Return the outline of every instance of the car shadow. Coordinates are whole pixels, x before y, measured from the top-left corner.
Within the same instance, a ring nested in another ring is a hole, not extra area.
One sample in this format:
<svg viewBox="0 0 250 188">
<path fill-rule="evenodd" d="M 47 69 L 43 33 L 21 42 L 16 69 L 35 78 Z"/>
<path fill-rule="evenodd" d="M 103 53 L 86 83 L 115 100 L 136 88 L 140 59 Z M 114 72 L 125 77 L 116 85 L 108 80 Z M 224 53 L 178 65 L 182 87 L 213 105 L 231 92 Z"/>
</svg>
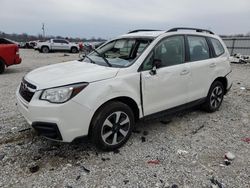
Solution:
<svg viewBox="0 0 250 188">
<path fill-rule="evenodd" d="M 22 139 L 18 140 L 17 139 L 11 144 L 19 145 L 22 149 L 20 154 L 17 160 L 21 163 L 25 160 L 27 163 L 34 162 L 40 166 L 48 170 L 52 169 L 61 168 L 69 163 L 73 166 L 77 166 L 82 165 L 82 163 L 88 162 L 93 163 L 93 161 L 104 161 L 109 158 L 117 157 L 114 155 L 122 155 L 122 153 L 127 151 L 131 149 L 131 147 L 136 147 L 144 143 L 142 137 L 149 137 L 153 140 L 154 134 L 152 130 L 157 130 L 157 132 L 163 132 L 168 126 L 172 126 L 176 125 L 172 122 L 179 117 L 187 116 L 195 110 L 196 112 L 198 108 L 193 108 L 179 113 L 172 116 L 164 117 L 158 119 L 154 119 L 145 121 L 141 121 L 136 124 L 136 127 L 133 131 L 132 137 L 129 140 L 125 146 L 117 150 L 110 152 L 105 152 L 98 149 L 91 143 L 89 139 L 83 138 L 77 139 L 70 143 L 57 142 L 45 139 L 37 135 L 35 131 L 31 129 L 23 132 L 18 133 Z M 134 143 L 137 146 L 133 146 Z"/>
</svg>

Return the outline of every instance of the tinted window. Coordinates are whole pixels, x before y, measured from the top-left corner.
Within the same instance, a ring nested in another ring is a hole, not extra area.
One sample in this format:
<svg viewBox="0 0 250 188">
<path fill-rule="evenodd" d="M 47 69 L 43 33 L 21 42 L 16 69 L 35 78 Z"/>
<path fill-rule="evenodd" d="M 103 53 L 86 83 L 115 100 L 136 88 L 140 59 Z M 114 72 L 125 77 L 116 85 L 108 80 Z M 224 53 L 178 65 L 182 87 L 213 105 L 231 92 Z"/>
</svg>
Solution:
<svg viewBox="0 0 250 188">
<path fill-rule="evenodd" d="M 56 43 L 67 43 L 67 41 L 63 40 L 53 40 L 55 44 Z"/>
<path fill-rule="evenodd" d="M 219 56 L 223 54 L 224 53 L 224 49 L 222 45 L 219 40 L 212 38 L 210 39 L 214 49 L 216 57 L 217 56 Z"/>
<path fill-rule="evenodd" d="M 176 36 L 172 37 L 169 37 L 160 42 L 148 56 L 143 63 L 142 68 L 142 70 L 148 70 L 152 69 L 152 63 L 154 59 L 156 59 L 161 60 L 162 66 L 163 67 L 184 63 L 185 56 L 184 49 L 184 37 L 182 36 Z"/>
<path fill-rule="evenodd" d="M 60 43 L 60 40 L 53 40 L 54 43 Z"/>
<path fill-rule="evenodd" d="M 196 36 L 188 36 L 189 51 L 190 55 L 190 61 L 197 61 L 207 59 L 210 57 L 209 52 L 209 48 L 205 38 L 204 37 Z"/>
<path fill-rule="evenodd" d="M 154 59 L 158 59 L 161 60 L 162 66 L 162 67 L 180 64 L 184 62 L 184 37 L 182 36 L 172 36 L 174 37 L 169 37 L 158 44 L 155 49 L 154 54 Z"/>
</svg>

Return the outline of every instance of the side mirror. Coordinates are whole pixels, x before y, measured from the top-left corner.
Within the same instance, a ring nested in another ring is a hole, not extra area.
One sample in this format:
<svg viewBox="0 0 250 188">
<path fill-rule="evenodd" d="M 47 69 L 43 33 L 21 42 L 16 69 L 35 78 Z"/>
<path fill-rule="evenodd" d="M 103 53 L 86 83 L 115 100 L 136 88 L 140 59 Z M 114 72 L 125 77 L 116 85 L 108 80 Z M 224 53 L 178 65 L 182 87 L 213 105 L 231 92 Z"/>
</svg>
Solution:
<svg viewBox="0 0 250 188">
<path fill-rule="evenodd" d="M 156 73 L 156 69 L 161 67 L 161 63 L 162 64 L 160 59 L 154 59 L 153 62 L 153 66 L 150 72 L 151 75 L 155 75 Z"/>
</svg>

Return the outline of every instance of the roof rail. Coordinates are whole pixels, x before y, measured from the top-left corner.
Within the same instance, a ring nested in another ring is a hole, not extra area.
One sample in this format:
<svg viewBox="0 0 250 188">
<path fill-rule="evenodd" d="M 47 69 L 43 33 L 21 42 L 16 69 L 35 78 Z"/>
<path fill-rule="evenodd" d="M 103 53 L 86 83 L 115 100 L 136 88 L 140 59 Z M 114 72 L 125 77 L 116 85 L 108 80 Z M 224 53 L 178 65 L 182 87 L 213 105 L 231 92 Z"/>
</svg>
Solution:
<svg viewBox="0 0 250 188">
<path fill-rule="evenodd" d="M 148 29 L 140 29 L 136 30 L 133 30 L 128 32 L 128 34 L 132 33 L 141 32 L 154 31 L 162 31 L 162 30 Z"/>
<path fill-rule="evenodd" d="M 197 32 L 206 32 L 210 34 L 214 34 L 212 31 L 204 29 L 195 28 L 181 27 L 176 27 L 178 28 L 173 28 L 167 31 L 168 32 L 172 32 L 180 30 L 195 30 Z"/>
</svg>

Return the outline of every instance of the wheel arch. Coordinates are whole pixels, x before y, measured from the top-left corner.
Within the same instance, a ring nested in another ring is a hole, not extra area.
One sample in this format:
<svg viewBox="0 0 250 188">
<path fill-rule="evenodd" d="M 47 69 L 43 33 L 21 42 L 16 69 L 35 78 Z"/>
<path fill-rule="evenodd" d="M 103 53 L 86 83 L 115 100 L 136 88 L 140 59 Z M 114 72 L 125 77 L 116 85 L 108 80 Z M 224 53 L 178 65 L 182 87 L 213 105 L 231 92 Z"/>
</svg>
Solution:
<svg viewBox="0 0 250 188">
<path fill-rule="evenodd" d="M 0 61 L 4 63 L 6 65 L 5 61 L 0 55 Z"/>
<path fill-rule="evenodd" d="M 5 61 L 1 56 L 0 58 L 0 74 L 4 72 L 6 67 L 8 67 L 8 66 Z"/>
<path fill-rule="evenodd" d="M 50 51 L 50 47 L 47 45 L 42 45 L 41 47 L 41 51 L 43 47 L 47 47 Z"/>
<path fill-rule="evenodd" d="M 212 84 L 216 81 L 218 81 L 222 83 L 224 88 L 224 92 L 226 92 L 228 86 L 228 82 L 226 77 L 217 77 L 212 83 Z"/>
<path fill-rule="evenodd" d="M 117 97 L 110 99 L 102 104 L 103 105 L 100 105 L 94 113 L 94 115 L 92 116 L 88 132 L 88 136 L 91 136 L 91 130 L 92 132 L 93 123 L 92 125 L 93 120 L 98 113 L 101 108 L 105 105 L 110 102 L 115 101 L 121 102 L 129 106 L 133 112 L 135 120 L 136 123 L 139 120 L 140 112 L 139 108 L 137 104 L 134 99 L 130 98 L 132 97 L 123 96 L 119 96 L 121 97 Z"/>
</svg>

